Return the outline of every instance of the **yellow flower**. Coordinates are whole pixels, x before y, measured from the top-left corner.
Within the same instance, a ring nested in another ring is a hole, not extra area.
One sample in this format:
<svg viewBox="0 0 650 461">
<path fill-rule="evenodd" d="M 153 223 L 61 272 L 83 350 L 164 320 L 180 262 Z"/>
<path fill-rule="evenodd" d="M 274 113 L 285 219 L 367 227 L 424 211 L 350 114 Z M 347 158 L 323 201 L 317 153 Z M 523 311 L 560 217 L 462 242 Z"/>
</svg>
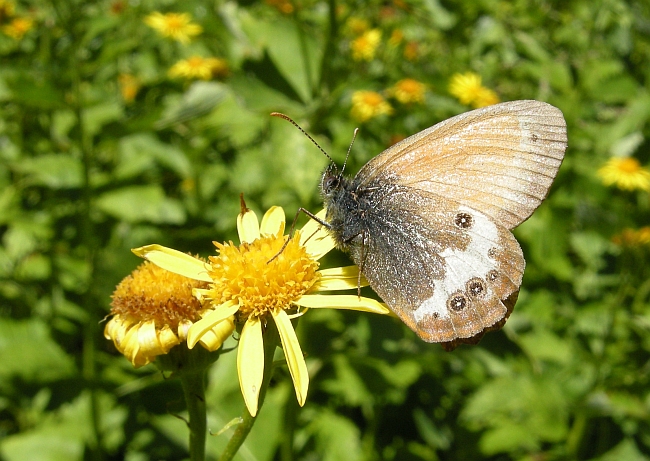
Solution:
<svg viewBox="0 0 650 461">
<path fill-rule="evenodd" d="M 370 61 L 374 58 L 377 48 L 381 40 L 381 31 L 378 29 L 371 29 L 352 41 L 350 46 L 352 51 L 352 56 L 354 60 L 359 61 L 363 60 Z"/>
<path fill-rule="evenodd" d="M 144 23 L 157 31 L 165 37 L 169 37 L 184 44 L 189 43 L 192 37 L 199 35 L 202 31 L 202 27 L 191 22 L 191 16 L 187 13 L 169 13 L 163 14 L 159 12 L 154 12 L 144 18 Z"/>
<path fill-rule="evenodd" d="M 8 0 L 0 0 L 0 22 L 4 21 L 4 20 L 13 16 L 15 11 L 15 5 L 12 1 Z"/>
<path fill-rule="evenodd" d="M 141 87 L 139 79 L 132 75 L 123 73 L 118 76 L 118 80 L 120 91 L 125 102 L 129 103 L 133 101 Z"/>
<path fill-rule="evenodd" d="M 419 46 L 418 42 L 414 41 L 409 41 L 406 45 L 403 52 L 405 58 L 409 61 L 415 61 L 418 59 L 419 55 Z"/>
<path fill-rule="evenodd" d="M 285 14 L 290 14 L 294 12 L 294 7 L 290 1 L 286 0 L 264 0 L 267 4 L 274 7 L 282 13 Z"/>
<path fill-rule="evenodd" d="M 454 74 L 451 79 L 449 86 L 449 92 L 458 99 L 463 104 L 470 104 L 476 108 L 494 104 L 499 102 L 499 99 L 495 92 L 487 88 L 482 85 L 481 77 L 477 74 L 472 72 L 468 72 L 464 74 Z"/>
<path fill-rule="evenodd" d="M 224 59 L 216 58 L 205 58 L 198 56 L 193 56 L 187 59 L 179 61 L 170 68 L 168 75 L 173 78 L 179 77 L 189 79 L 197 79 L 208 80 L 214 77 L 223 77 L 227 75 L 229 71 L 227 63 Z"/>
<path fill-rule="evenodd" d="M 29 18 L 15 18 L 7 25 L 2 27 L 2 31 L 8 36 L 16 40 L 21 39 L 27 32 L 33 28 L 33 20 Z"/>
<path fill-rule="evenodd" d="M 404 40 L 404 36 L 403 32 L 399 29 L 394 29 L 391 34 L 391 36 L 388 41 L 389 45 L 393 46 L 397 46 Z"/>
<path fill-rule="evenodd" d="M 623 158 L 611 158 L 604 166 L 599 169 L 597 173 L 601 178 L 604 184 L 608 186 L 615 185 L 619 188 L 625 190 L 637 190 L 650 191 L 650 172 L 646 168 L 642 167 L 637 159 L 629 157 Z"/>
<path fill-rule="evenodd" d="M 137 368 L 152 362 L 156 356 L 168 353 L 171 348 L 186 340 L 189 328 L 200 319 L 204 309 L 201 304 L 193 295 L 193 289 L 207 286 L 207 283 L 190 279 L 169 271 L 146 261 L 118 284 L 112 296 L 111 318 L 106 325 L 104 332 L 106 339 L 112 340 L 119 351 Z M 218 349 L 234 330 L 234 322 L 231 316 L 212 328 L 202 341 L 202 346 L 211 351 Z M 189 255 L 183 257 L 194 259 Z"/>
<path fill-rule="evenodd" d="M 196 295 L 213 309 L 189 329 L 187 346 L 192 347 L 217 325 L 235 314 L 238 324 L 243 324 L 238 349 L 237 365 L 241 390 L 248 410 L 253 416 L 257 414 L 259 394 L 264 374 L 264 331 L 267 324 L 273 320 L 278 331 L 299 404 L 304 405 L 309 382 L 306 364 L 290 318 L 302 315 L 301 308 L 323 308 L 348 309 L 385 314 L 389 313 L 387 308 L 375 300 L 354 295 L 322 295 L 317 292 L 358 288 L 359 272 L 356 266 L 319 270 L 317 261 L 334 247 L 334 241 L 317 222 L 311 221 L 291 238 L 284 236 L 285 214 L 281 207 L 273 207 L 265 213 L 260 226 L 256 214 L 247 209 L 238 216 L 237 224 L 241 245 L 215 243 L 220 254 L 210 257 L 208 263 L 188 257 L 180 252 L 157 245 L 151 245 L 134 250 L 135 253 L 167 269 L 191 278 L 210 283 L 207 288 L 194 290 Z M 324 217 L 324 210 L 316 216 Z"/>
<path fill-rule="evenodd" d="M 389 91 L 389 93 L 402 104 L 417 103 L 423 103 L 426 90 L 426 86 L 424 84 L 413 79 L 408 78 L 398 81 Z"/>
<path fill-rule="evenodd" d="M 355 91 L 352 96 L 352 103 L 351 116 L 361 123 L 381 115 L 388 115 L 392 114 L 393 110 L 389 103 L 379 93 L 372 91 Z"/>
<path fill-rule="evenodd" d="M 628 228 L 629 229 L 624 229 L 621 233 L 616 235 L 612 237 L 612 240 L 615 244 L 623 246 L 635 246 L 650 245 L 650 226 L 646 226 L 637 230 Z"/>
<path fill-rule="evenodd" d="M 360 35 L 366 32 L 369 28 L 369 24 L 367 20 L 362 18 L 354 17 L 350 17 L 348 20 L 346 25 L 348 30 L 355 35 Z"/>
</svg>

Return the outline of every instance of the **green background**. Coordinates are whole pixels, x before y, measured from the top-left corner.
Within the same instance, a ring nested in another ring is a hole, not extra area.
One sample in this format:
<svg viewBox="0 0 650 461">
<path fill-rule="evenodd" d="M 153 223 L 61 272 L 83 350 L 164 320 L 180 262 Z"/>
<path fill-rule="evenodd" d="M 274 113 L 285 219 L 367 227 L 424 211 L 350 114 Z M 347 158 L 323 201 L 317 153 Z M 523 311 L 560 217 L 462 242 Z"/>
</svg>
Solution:
<svg viewBox="0 0 650 461">
<path fill-rule="evenodd" d="M 129 249 L 153 242 L 208 256 L 213 250 L 212 241 L 234 240 L 240 193 L 260 216 L 271 205 L 282 205 L 290 221 L 299 206 L 319 211 L 318 180 L 327 160 L 297 129 L 268 113 L 280 110 L 295 119 L 340 163 L 345 155 L 355 127 L 361 126 L 348 166 L 351 173 L 388 146 L 392 137 L 411 134 L 468 109 L 446 91 L 452 74 L 473 71 L 504 100 L 541 99 L 561 108 L 567 121 L 569 145 L 564 163 L 545 203 L 515 232 L 528 262 L 519 302 L 503 331 L 488 334 L 478 346 L 463 346 L 451 353 L 423 342 L 393 318 L 338 311 L 310 312 L 299 321 L 298 332 L 312 378 L 306 406 L 298 408 L 287 369 L 280 367 L 250 437 L 240 451 L 237 460 L 556 460 L 641 460 L 650 458 L 650 246 L 615 246 L 611 238 L 625 229 L 649 225 L 649 193 L 605 187 L 595 173 L 612 155 L 632 155 L 647 165 L 650 159 L 650 4 L 645 0 L 498 1 L 490 0 L 447 0 L 344 2 L 299 1 L 290 15 L 265 2 L 204 1 L 31 1 L 18 3 L 16 13 L 35 18 L 35 27 L 19 40 L 0 35 L 0 460 L 176 460 L 187 455 L 181 386 L 149 366 L 136 370 L 102 335 L 113 287 L 141 262 Z M 425 103 L 403 105 L 391 99 L 395 112 L 360 125 L 350 117 L 351 95 L 356 90 L 383 91 L 408 76 L 428 85 Z M 210 430 L 215 433 L 245 409 L 236 377 L 235 354 L 226 354 L 210 369 L 207 396 Z M 142 22 L 151 11 L 188 12 L 205 31 L 186 46 L 161 36 Z M 231 74 L 220 80 L 194 82 L 168 79 L 167 71 L 176 61 L 196 54 L 227 59 Z M 382 41 L 373 60 L 360 62 L 351 59 L 349 18 L 360 18 L 382 31 Z M 142 85 L 134 102 L 123 101 L 117 81 L 120 73 L 134 74 Z M 208 454 L 215 460 L 233 429 L 208 438 Z M 323 267 L 350 264 L 346 256 L 332 251 Z M 406 60 L 403 52 L 407 42 L 417 43 L 418 57 Z M 386 42 L 396 28 L 405 38 L 395 47 Z"/>
</svg>

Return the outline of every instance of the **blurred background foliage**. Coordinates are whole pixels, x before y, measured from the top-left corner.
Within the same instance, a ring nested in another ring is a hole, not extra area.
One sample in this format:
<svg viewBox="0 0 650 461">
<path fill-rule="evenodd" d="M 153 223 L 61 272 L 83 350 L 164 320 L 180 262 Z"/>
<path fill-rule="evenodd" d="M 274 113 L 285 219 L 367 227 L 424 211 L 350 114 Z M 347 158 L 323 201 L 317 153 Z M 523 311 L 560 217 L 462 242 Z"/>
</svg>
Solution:
<svg viewBox="0 0 650 461">
<path fill-rule="evenodd" d="M 650 172 L 650 5 L 646 0 L 402 0 L 337 2 L 333 0 L 200 1 L 196 0 L 0 1 L 0 442 L 1 460 L 173 460 L 188 456 L 179 382 L 165 379 L 152 364 L 137 370 L 102 335 L 113 287 L 141 262 L 129 250 L 152 242 L 203 255 L 213 252 L 212 240 L 234 240 L 240 192 L 258 215 L 272 205 L 284 206 L 290 220 L 298 206 L 319 210 L 318 181 L 327 160 L 295 127 L 268 114 L 279 110 L 297 120 L 337 162 L 343 160 L 355 127 L 361 127 L 348 166 L 351 173 L 395 141 L 490 100 L 540 99 L 560 107 L 567 119 L 569 142 L 566 158 L 546 203 L 516 231 L 528 263 L 519 302 L 503 331 L 488 334 L 477 347 L 464 346 L 450 353 L 422 341 L 394 319 L 341 311 L 310 312 L 297 327 L 312 379 L 306 407 L 298 408 L 287 370 L 277 372 L 256 426 L 237 456 L 238 460 L 371 460 L 512 459 L 642 460 L 650 457 Z M 207 396 L 210 430 L 215 433 L 244 410 L 233 354 L 224 354 L 210 372 Z M 154 12 L 187 14 L 180 35 L 152 20 Z M 208 454 L 215 460 L 233 429 L 208 439 Z M 332 252 L 323 265 L 348 264 L 346 256 Z"/>
</svg>

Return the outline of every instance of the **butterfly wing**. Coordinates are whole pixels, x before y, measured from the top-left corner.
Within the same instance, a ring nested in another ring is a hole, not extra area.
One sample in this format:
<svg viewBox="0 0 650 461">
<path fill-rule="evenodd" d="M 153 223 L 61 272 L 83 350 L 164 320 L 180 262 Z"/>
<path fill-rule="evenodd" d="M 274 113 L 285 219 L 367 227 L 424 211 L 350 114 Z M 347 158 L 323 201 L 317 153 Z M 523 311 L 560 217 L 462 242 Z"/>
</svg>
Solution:
<svg viewBox="0 0 650 461">
<path fill-rule="evenodd" d="M 367 236 L 352 243 L 348 249 L 372 287 L 396 314 L 425 341 L 443 343 L 449 351 L 462 342 L 476 342 L 483 332 L 500 326 L 512 310 L 522 278 L 525 264 L 521 248 L 508 229 L 496 224 L 486 215 L 453 201 L 413 188 L 384 183 L 371 187 L 373 207 L 367 211 Z"/>
<path fill-rule="evenodd" d="M 368 162 L 355 177 L 361 185 L 382 180 L 433 193 L 438 196 L 450 199 L 470 208 L 480 211 L 508 229 L 513 228 L 528 218 L 546 196 L 563 158 L 567 143 L 566 124 L 560 110 L 544 102 L 526 100 L 502 103 L 458 115 L 435 125 L 396 144 Z"/>
</svg>

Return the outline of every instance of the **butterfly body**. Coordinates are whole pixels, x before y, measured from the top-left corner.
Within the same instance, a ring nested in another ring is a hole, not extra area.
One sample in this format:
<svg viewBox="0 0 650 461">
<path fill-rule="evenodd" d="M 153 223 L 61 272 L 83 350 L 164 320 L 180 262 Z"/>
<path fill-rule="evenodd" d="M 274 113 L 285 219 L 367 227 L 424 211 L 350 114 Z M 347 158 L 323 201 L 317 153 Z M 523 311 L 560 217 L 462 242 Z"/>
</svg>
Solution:
<svg viewBox="0 0 650 461">
<path fill-rule="evenodd" d="M 425 341 L 443 343 L 446 349 L 452 349 L 461 343 L 476 343 L 485 332 L 502 326 L 514 306 L 522 279 L 525 263 L 522 250 L 510 230 L 529 217 L 545 197 L 562 160 L 566 144 L 566 125 L 558 108 L 536 101 L 515 101 L 483 108 L 453 117 L 400 142 L 369 161 L 354 178 L 346 178 L 329 167 L 322 176 L 321 191 L 327 211 L 326 221 L 330 232 L 339 248 L 349 253 L 371 286 L 394 312 Z"/>
</svg>

